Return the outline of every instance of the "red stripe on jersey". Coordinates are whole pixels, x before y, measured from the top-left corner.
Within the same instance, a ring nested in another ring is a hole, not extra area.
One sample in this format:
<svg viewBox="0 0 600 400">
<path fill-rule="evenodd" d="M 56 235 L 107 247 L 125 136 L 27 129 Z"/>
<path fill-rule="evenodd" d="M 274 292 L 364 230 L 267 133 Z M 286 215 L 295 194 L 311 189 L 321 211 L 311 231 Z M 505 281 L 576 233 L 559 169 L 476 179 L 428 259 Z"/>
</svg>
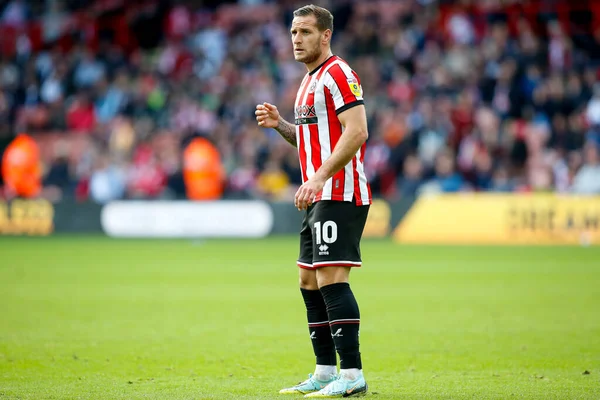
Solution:
<svg viewBox="0 0 600 400">
<path fill-rule="evenodd" d="M 352 160 L 353 171 L 354 181 L 354 197 L 357 205 L 363 205 L 360 190 L 359 180 L 359 176 L 357 168 L 357 164 L 356 155 Z"/>
<path fill-rule="evenodd" d="M 299 141 L 298 145 L 300 162 L 303 183 L 308 180 L 307 173 L 307 160 L 306 147 L 304 139 L 303 129 L 303 125 L 299 125 Z"/>
<path fill-rule="evenodd" d="M 331 147 L 331 154 L 342 134 L 342 128 L 335 111 L 335 105 L 329 88 L 324 87 L 326 107 L 327 111 L 328 119 L 329 135 Z M 345 184 L 345 168 L 343 168 L 332 176 L 332 200 L 343 200 Z"/>
<path fill-rule="evenodd" d="M 349 85 L 348 78 L 340 65 L 336 64 L 331 67 L 328 71 L 331 76 L 337 85 L 340 92 L 343 98 L 344 104 L 352 103 L 358 100 L 358 99 L 352 92 Z M 355 73 L 352 75 L 356 77 Z M 357 81 L 358 83 L 358 78 L 355 78 Z"/>
<path fill-rule="evenodd" d="M 364 158 L 366 150 L 366 141 L 361 147 L 361 154 L 360 161 L 362 166 L 364 171 Z M 369 184 L 367 180 L 366 188 L 367 186 L 368 199 L 371 199 L 372 197 L 371 189 Z"/>
<path fill-rule="evenodd" d="M 308 180 L 307 173 L 307 163 L 306 144 L 304 140 L 303 130 L 303 126 L 297 126 L 299 140 L 298 144 L 299 156 L 303 182 L 306 182 Z M 306 75 L 303 80 L 296 106 L 302 105 L 302 102 L 307 89 L 308 89 L 308 84 L 311 80 L 309 75 Z"/>
<path fill-rule="evenodd" d="M 310 132 L 311 152 L 311 160 L 314 170 L 316 171 L 320 168 L 322 163 L 321 156 L 321 143 L 320 145 L 318 126 L 317 124 L 310 124 L 308 127 Z"/>
</svg>

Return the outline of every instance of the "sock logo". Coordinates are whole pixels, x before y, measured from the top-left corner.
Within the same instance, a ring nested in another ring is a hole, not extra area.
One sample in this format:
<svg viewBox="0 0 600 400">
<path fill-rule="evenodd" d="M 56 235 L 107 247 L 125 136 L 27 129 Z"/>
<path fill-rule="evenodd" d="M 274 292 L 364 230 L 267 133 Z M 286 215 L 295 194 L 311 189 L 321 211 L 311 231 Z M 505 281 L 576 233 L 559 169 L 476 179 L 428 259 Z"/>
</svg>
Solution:
<svg viewBox="0 0 600 400">
<path fill-rule="evenodd" d="M 339 328 L 335 333 L 330 336 L 335 337 L 343 337 L 343 334 L 341 334 L 342 330 L 342 328 Z"/>
<path fill-rule="evenodd" d="M 310 335 L 310 339 L 314 339 L 312 340 L 316 339 L 316 331 L 312 331 Z"/>
</svg>

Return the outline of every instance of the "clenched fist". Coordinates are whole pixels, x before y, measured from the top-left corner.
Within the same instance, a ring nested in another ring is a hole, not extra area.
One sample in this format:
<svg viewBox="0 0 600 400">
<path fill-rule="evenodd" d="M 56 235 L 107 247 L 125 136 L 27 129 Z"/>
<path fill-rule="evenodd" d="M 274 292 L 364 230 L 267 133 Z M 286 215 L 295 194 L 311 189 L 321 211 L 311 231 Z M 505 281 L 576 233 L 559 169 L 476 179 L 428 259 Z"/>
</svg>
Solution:
<svg viewBox="0 0 600 400">
<path fill-rule="evenodd" d="M 257 105 L 255 113 L 257 122 L 259 126 L 266 128 L 277 128 L 279 121 L 280 115 L 277 107 L 271 104 L 265 102 L 265 103 Z"/>
</svg>

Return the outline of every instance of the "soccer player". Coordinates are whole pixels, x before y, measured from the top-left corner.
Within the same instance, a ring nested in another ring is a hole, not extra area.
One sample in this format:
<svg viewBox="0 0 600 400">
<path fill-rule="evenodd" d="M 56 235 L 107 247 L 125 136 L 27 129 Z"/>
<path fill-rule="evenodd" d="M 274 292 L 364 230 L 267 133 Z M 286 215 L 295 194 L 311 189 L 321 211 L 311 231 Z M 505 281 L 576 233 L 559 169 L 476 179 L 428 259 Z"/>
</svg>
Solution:
<svg viewBox="0 0 600 400">
<path fill-rule="evenodd" d="M 301 393 L 308 397 L 343 397 L 366 395 L 367 387 L 362 370 L 361 355 L 359 351 L 359 308 L 349 284 L 350 268 L 361 266 L 360 242 L 371 201 L 370 188 L 366 178 L 363 163 L 366 140 L 368 136 L 365 110 L 359 78 L 343 59 L 332 54 L 330 47 L 333 28 L 333 17 L 328 10 L 314 5 L 308 5 L 295 10 L 290 32 L 296 61 L 304 63 L 308 71 L 299 88 L 295 104 L 295 124 L 289 123 L 281 117 L 276 106 L 266 103 L 257 105 L 255 112 L 259 127 L 276 129 L 283 138 L 298 149 L 303 183 L 295 195 L 295 206 L 305 214 L 300 233 L 300 250 L 297 262 L 300 276 L 300 290 L 306 306 L 310 338 L 316 358 L 316 368 L 306 381 L 290 388 L 282 389 L 279 393 Z M 340 358 L 340 374 L 337 373 L 336 351 Z"/>
</svg>

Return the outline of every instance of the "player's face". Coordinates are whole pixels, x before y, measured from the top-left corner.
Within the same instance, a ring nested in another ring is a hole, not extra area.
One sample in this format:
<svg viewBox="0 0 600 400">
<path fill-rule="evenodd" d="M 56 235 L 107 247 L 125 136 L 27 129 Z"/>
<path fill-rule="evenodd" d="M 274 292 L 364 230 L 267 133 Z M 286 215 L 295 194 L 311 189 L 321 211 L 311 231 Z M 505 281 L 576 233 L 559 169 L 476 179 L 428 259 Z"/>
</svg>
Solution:
<svg viewBox="0 0 600 400">
<path fill-rule="evenodd" d="M 295 17 L 292 22 L 291 31 L 290 29 L 295 60 L 307 64 L 313 63 L 321 56 L 323 51 L 321 47 L 323 40 L 323 35 L 318 29 L 316 25 L 316 17 L 310 14 L 309 16 Z"/>
</svg>

